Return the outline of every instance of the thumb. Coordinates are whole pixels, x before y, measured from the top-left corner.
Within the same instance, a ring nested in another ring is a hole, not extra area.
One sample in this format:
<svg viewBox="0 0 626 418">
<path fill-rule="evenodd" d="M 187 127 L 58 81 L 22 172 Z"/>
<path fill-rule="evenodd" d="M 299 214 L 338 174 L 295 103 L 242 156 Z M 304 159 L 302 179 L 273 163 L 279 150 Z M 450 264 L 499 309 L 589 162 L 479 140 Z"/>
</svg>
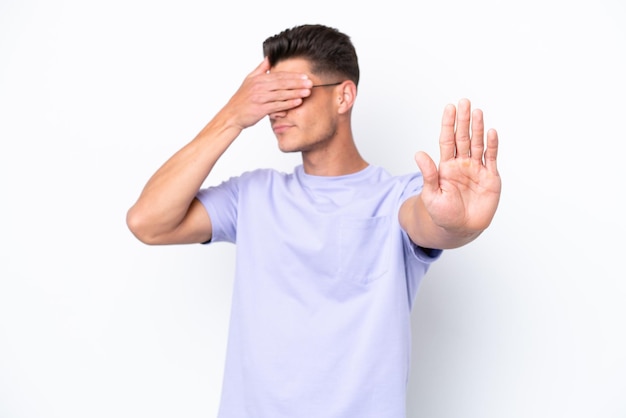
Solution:
<svg viewBox="0 0 626 418">
<path fill-rule="evenodd" d="M 422 174 L 424 183 L 423 189 L 429 192 L 434 192 L 439 190 L 439 178 L 437 168 L 434 162 L 430 156 L 422 151 L 416 153 L 414 158 L 416 163 Z"/>
<path fill-rule="evenodd" d="M 268 70 L 269 72 L 270 66 L 268 57 L 265 57 L 261 63 L 248 75 L 251 76 L 259 75 L 267 73 Z"/>
</svg>

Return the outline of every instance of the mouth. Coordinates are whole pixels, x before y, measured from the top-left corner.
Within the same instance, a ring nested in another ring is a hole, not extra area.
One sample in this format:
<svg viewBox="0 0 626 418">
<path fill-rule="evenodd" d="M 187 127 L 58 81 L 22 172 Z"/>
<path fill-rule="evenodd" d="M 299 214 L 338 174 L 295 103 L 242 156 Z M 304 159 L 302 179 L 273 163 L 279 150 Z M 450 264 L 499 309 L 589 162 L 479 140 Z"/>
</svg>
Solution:
<svg viewBox="0 0 626 418">
<path fill-rule="evenodd" d="M 292 125 L 284 124 L 280 123 L 282 124 L 276 124 L 272 126 L 272 128 L 275 134 L 279 134 L 283 133 L 293 126 Z"/>
</svg>

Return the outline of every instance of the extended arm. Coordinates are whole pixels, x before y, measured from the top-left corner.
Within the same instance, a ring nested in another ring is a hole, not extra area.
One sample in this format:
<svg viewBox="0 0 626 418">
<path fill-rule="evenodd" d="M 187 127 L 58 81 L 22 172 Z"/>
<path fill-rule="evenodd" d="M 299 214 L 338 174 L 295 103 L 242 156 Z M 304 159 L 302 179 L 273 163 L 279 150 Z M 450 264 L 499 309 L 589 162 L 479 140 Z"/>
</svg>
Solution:
<svg viewBox="0 0 626 418">
<path fill-rule="evenodd" d="M 238 137 L 242 130 L 257 123 L 261 119 L 270 113 L 285 110 L 300 105 L 303 97 L 310 95 L 311 82 L 304 74 L 286 73 L 268 73 L 270 63 L 265 59 L 258 67 L 248 75 L 237 92 L 195 138 L 165 162 L 149 180 L 136 202 L 127 212 L 127 225 L 138 239 L 147 244 L 175 244 L 205 242 L 212 238 L 211 222 L 208 215 L 195 196 L 217 161 L 234 140 Z"/>
<path fill-rule="evenodd" d="M 440 162 L 438 168 L 430 157 L 423 152 L 417 152 L 415 159 L 424 179 L 424 186 L 420 195 L 411 198 L 403 203 L 399 215 L 401 224 L 415 244 L 427 248 L 448 249 L 462 246 L 478 237 L 491 223 L 498 205 L 501 191 L 501 181 L 496 165 L 498 146 L 498 136 L 495 130 L 489 130 L 484 141 L 484 124 L 482 110 L 476 109 L 472 112 L 469 100 L 464 99 L 459 102 L 458 112 L 454 105 L 447 105 L 444 111 L 439 142 L 440 146 Z"/>
</svg>

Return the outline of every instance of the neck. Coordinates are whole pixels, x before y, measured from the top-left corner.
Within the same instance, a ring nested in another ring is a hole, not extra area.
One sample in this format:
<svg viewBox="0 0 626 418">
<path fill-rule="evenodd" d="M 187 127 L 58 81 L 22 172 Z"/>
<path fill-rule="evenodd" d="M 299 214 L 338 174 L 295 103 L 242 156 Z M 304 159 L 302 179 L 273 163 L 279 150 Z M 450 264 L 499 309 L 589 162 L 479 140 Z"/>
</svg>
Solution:
<svg viewBox="0 0 626 418">
<path fill-rule="evenodd" d="M 369 165 L 362 157 L 353 143 L 339 149 L 335 148 L 331 150 L 329 149 L 302 152 L 303 169 L 306 174 L 321 176 L 340 176 L 355 173 L 364 169 Z"/>
</svg>

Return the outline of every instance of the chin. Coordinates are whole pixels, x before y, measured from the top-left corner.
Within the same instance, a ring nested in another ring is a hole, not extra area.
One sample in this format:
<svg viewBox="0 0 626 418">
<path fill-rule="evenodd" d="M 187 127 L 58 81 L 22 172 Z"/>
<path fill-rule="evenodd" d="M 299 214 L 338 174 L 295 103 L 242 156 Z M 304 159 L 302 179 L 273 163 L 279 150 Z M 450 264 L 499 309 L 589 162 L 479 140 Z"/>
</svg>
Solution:
<svg viewBox="0 0 626 418">
<path fill-rule="evenodd" d="M 286 153 L 291 153 L 300 152 L 302 151 L 301 147 L 298 146 L 294 144 L 290 144 L 279 141 L 278 143 L 278 147 L 281 152 Z"/>
<path fill-rule="evenodd" d="M 301 152 L 301 150 L 297 149 L 287 149 L 279 147 L 279 150 L 283 153 L 294 153 Z"/>
</svg>

